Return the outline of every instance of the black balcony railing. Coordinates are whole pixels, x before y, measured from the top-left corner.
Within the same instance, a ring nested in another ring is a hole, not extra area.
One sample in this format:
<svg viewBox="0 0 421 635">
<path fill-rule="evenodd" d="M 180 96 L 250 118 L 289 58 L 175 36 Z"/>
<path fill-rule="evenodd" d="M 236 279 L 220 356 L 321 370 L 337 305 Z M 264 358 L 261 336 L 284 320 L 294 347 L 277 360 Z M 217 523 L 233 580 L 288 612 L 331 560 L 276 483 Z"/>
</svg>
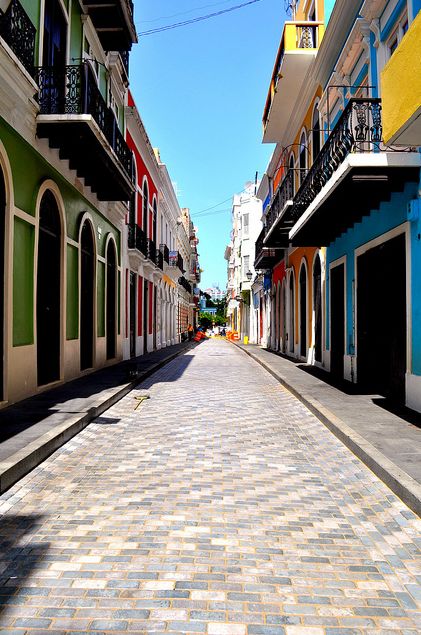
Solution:
<svg viewBox="0 0 421 635">
<path fill-rule="evenodd" d="M 160 244 L 159 248 L 163 255 L 163 261 L 168 264 L 169 264 L 169 250 L 166 244 Z"/>
<path fill-rule="evenodd" d="M 294 174 L 293 170 L 289 170 L 284 179 L 280 184 L 276 191 L 269 209 L 266 214 L 265 235 L 266 236 L 278 219 L 288 201 L 292 201 L 294 197 Z"/>
<path fill-rule="evenodd" d="M 119 54 L 124 68 L 128 76 L 129 72 L 129 54 L 130 52 L 126 50 L 121 50 L 123 51 L 119 51 Z"/>
<path fill-rule="evenodd" d="M 88 62 L 78 65 L 70 65 L 63 68 L 47 67 L 39 67 L 35 69 L 35 78 L 39 86 L 38 98 L 40 109 L 40 114 L 57 114 L 76 115 L 87 114 L 91 115 L 104 135 L 126 173 L 133 183 L 134 175 L 132 153 L 125 141 L 123 136 L 119 129 L 113 112 L 107 105 L 98 87 Z"/>
<path fill-rule="evenodd" d="M 145 233 L 140 227 L 134 224 L 128 225 L 128 249 L 135 249 L 141 253 L 145 256 L 147 256 L 147 241 Z"/>
<path fill-rule="evenodd" d="M 158 268 L 162 270 L 163 270 L 164 264 L 164 260 L 163 253 L 159 250 L 157 248 L 156 252 L 156 256 L 155 263 Z"/>
<path fill-rule="evenodd" d="M 192 289 L 191 285 L 184 276 L 181 276 L 178 280 L 179 284 L 189 293 L 191 294 L 192 293 Z"/>
<path fill-rule="evenodd" d="M 34 59 L 35 45 L 36 29 L 18 0 L 12 0 L 8 7 L 4 13 L 0 11 L 0 36 L 4 39 L 28 72 L 32 75 L 34 71 Z"/>
<path fill-rule="evenodd" d="M 147 250 L 146 254 L 148 259 L 152 261 L 154 264 L 156 261 L 156 247 L 155 243 L 152 239 L 148 238 L 147 241 Z"/>
<path fill-rule="evenodd" d="M 350 100 L 307 174 L 295 196 L 292 214 L 295 221 L 299 218 L 350 153 L 361 152 L 371 152 L 382 149 L 381 100 L 376 98 L 354 98 Z"/>
<path fill-rule="evenodd" d="M 170 251 L 169 254 L 169 266 L 173 267 L 177 267 L 181 272 L 184 272 L 184 266 L 183 259 L 179 251 Z"/>
</svg>

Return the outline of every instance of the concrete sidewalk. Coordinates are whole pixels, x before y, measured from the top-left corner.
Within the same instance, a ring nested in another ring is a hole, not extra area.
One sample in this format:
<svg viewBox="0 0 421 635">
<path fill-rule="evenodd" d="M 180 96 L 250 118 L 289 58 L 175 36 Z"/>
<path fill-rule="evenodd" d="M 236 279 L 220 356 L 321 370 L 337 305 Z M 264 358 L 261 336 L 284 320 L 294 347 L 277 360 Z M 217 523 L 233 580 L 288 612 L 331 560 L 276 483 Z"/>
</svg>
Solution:
<svg viewBox="0 0 421 635">
<path fill-rule="evenodd" d="M 305 405 L 348 447 L 413 510 L 421 516 L 421 416 L 405 408 L 396 408 L 380 395 L 360 394 L 357 386 L 344 382 L 338 386 L 332 385 L 330 374 L 300 362 L 295 361 L 257 346 L 232 342 L 262 366 Z"/>
<path fill-rule="evenodd" d="M 132 390 L 137 384 L 176 357 L 197 345 L 190 342 L 185 342 L 105 368 L 59 386 L 0 410 L 0 495 L 85 427 L 94 419 Z"/>
</svg>

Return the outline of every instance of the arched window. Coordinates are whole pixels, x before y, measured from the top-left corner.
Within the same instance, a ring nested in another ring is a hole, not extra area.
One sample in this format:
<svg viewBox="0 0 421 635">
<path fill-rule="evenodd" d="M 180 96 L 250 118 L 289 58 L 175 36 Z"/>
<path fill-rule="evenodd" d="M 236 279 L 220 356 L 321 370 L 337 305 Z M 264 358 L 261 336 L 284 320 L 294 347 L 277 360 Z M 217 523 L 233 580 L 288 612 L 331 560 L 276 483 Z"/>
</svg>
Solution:
<svg viewBox="0 0 421 635">
<path fill-rule="evenodd" d="M 153 203 L 153 209 L 152 230 L 152 239 L 156 244 L 157 236 L 157 203 L 156 198 L 154 198 Z"/>
<path fill-rule="evenodd" d="M 292 193 L 295 194 L 295 162 L 294 155 L 295 154 L 291 153 L 289 161 L 289 172 L 291 173 Z"/>
<path fill-rule="evenodd" d="M 306 135 L 304 131 L 301 136 L 300 142 L 299 157 L 299 179 L 300 187 L 306 175 L 307 167 L 307 161 L 306 150 L 307 152 Z"/>
<path fill-rule="evenodd" d="M 147 237 L 148 231 L 148 214 L 149 200 L 149 196 L 148 187 L 146 179 L 145 180 L 143 186 L 143 217 L 142 228 L 146 235 Z"/>
<path fill-rule="evenodd" d="M 320 123 L 320 117 L 317 105 L 313 111 L 312 130 L 312 160 L 314 164 L 314 162 L 321 149 L 320 132 L 321 128 Z"/>
</svg>

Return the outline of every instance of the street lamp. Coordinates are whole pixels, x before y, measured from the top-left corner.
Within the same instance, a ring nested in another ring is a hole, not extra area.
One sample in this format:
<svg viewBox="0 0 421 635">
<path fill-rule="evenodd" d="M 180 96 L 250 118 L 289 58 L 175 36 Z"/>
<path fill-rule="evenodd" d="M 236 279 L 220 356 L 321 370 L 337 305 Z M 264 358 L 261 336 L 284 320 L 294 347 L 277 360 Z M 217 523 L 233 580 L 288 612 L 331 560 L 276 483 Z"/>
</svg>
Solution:
<svg viewBox="0 0 421 635">
<path fill-rule="evenodd" d="M 246 274 L 246 276 L 249 282 L 251 281 L 253 275 L 251 271 L 249 270 Z"/>
</svg>

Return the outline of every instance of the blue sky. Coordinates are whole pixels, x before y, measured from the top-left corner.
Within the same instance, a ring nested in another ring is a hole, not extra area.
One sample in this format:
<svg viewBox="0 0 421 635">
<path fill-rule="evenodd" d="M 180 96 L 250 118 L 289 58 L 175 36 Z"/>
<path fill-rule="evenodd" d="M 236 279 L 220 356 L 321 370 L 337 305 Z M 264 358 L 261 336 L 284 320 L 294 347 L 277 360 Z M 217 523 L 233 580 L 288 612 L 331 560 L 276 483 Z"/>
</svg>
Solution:
<svg viewBox="0 0 421 635">
<path fill-rule="evenodd" d="M 274 61 L 285 17 L 283 0 L 263 0 L 239 10 L 192 25 L 139 39 L 139 43 L 133 48 L 130 63 L 131 88 L 153 146 L 159 147 L 162 159 L 167 165 L 172 179 L 177 185 L 179 201 L 182 207 L 189 207 L 199 231 L 200 264 L 203 269 L 201 289 L 219 283 L 223 289 L 226 283 L 226 263 L 223 256 L 230 232 L 230 201 L 220 204 L 210 215 L 194 216 L 197 212 L 217 204 L 242 190 L 246 181 L 254 180 L 255 172 L 263 173 L 274 146 L 261 144 L 261 119 Z M 135 0 L 135 20 L 138 32 L 225 9 L 240 4 L 246 0 Z M 162 16 L 174 16 L 163 20 L 155 20 Z"/>
</svg>

